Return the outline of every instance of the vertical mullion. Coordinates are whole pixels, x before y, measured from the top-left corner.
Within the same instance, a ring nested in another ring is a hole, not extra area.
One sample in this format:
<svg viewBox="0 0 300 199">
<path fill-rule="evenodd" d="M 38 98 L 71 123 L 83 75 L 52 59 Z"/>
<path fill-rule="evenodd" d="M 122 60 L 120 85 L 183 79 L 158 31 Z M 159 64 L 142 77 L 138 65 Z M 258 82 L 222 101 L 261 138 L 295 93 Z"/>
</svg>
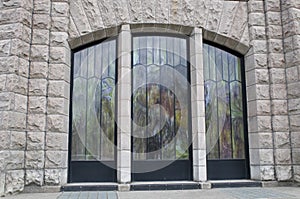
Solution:
<svg viewBox="0 0 300 199">
<path fill-rule="evenodd" d="M 102 158 L 103 143 L 102 145 L 103 138 L 102 138 L 104 131 L 103 133 L 102 126 L 102 116 L 103 118 L 102 111 L 102 84 L 103 76 L 102 78 L 103 74 L 103 64 L 104 60 L 103 55 L 103 44 L 100 44 L 99 48 L 101 49 L 100 62 L 101 66 L 100 67 L 100 94 L 99 92 L 100 98 L 100 149 L 99 153 L 100 151 L 99 157 L 100 155 L 99 159 L 101 160 Z"/>
<path fill-rule="evenodd" d="M 176 125 L 175 108 L 175 81 L 174 83 L 175 79 L 175 69 L 176 71 L 175 62 L 175 42 L 177 42 L 177 39 L 173 38 L 172 37 L 173 43 L 172 41 L 173 45 L 173 53 L 172 51 L 173 59 L 173 80 L 172 84 L 173 92 L 171 89 L 171 91 L 173 94 L 173 113 L 174 121 L 173 130 L 174 146 L 174 159 L 176 159 Z"/>
<path fill-rule="evenodd" d="M 84 50 L 85 52 L 85 56 L 86 54 L 85 58 L 86 62 L 85 60 L 86 64 L 84 65 L 86 68 L 86 112 L 85 110 L 86 116 L 85 115 L 86 121 L 86 123 L 85 126 L 86 124 L 85 128 L 86 126 L 85 133 L 85 147 L 84 145 L 85 149 L 85 160 L 87 160 L 87 132 L 88 132 L 87 128 L 88 130 L 87 126 L 88 126 L 87 124 L 88 120 L 87 122 L 88 102 L 88 88 L 89 84 L 87 83 L 89 83 L 88 70 L 89 72 L 88 67 L 88 58 L 87 60 L 88 52 L 89 48 L 88 48 Z"/>
<path fill-rule="evenodd" d="M 216 132 L 218 136 L 217 136 L 219 139 L 219 133 L 220 135 L 219 128 L 219 106 L 218 102 L 219 104 L 218 93 L 218 74 L 217 69 L 218 69 L 217 67 L 219 66 L 216 65 L 217 63 L 216 48 L 215 47 L 211 47 L 213 51 L 214 55 L 214 63 L 215 63 L 214 65 L 215 69 L 213 70 L 215 70 L 216 86 L 216 99 L 217 103 L 216 104 L 217 108 L 216 106 L 217 116 L 217 132 Z M 220 141 L 218 138 L 218 159 L 220 159 Z"/>
<path fill-rule="evenodd" d="M 162 148 L 163 150 L 162 134 L 162 129 L 161 122 L 160 123 L 159 125 L 160 133 L 159 131 L 160 137 L 160 157 L 161 161 L 163 159 L 163 155 L 162 150 L 163 152 Z M 163 38 L 159 37 L 158 39 L 159 45 L 158 43 L 159 49 L 159 64 L 161 64 L 161 39 Z M 161 107 L 162 103 L 161 98 L 161 85 L 159 85 L 159 96 L 160 94 L 159 98 L 160 100 L 159 102 Z M 159 79 L 161 83 L 161 70 L 159 70 Z M 161 108 L 159 111 L 160 118 L 160 122 L 161 121 Z"/>
<path fill-rule="evenodd" d="M 228 67 L 228 80 L 227 84 L 228 82 L 229 96 L 229 102 L 230 112 L 229 110 L 230 116 L 230 121 L 231 137 L 231 158 L 235 157 L 234 156 L 233 146 L 234 142 L 233 130 L 232 125 L 233 127 L 232 123 L 233 125 L 232 118 L 232 114 L 231 99 L 231 82 L 230 78 L 229 61 L 228 54 L 226 53 L 227 54 L 226 59 Z"/>
</svg>

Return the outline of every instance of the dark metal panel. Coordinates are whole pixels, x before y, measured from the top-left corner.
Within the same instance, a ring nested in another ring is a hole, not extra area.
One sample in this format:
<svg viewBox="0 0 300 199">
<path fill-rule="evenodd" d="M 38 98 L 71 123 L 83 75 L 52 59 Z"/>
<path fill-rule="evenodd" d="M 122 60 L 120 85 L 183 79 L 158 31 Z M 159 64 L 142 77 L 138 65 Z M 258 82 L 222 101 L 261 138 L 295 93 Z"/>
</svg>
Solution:
<svg viewBox="0 0 300 199">
<path fill-rule="evenodd" d="M 70 167 L 71 172 L 72 174 L 70 177 L 70 182 L 116 182 L 116 169 L 112 169 L 116 166 L 114 161 L 72 161 Z"/>
<path fill-rule="evenodd" d="M 240 160 L 231 159 L 229 160 L 208 160 L 207 163 L 207 174 L 208 180 L 215 180 L 234 179 L 246 179 L 248 178 L 247 173 L 247 164 L 246 160 L 242 159 Z"/>
<path fill-rule="evenodd" d="M 175 161 L 174 161 L 170 164 L 158 170 L 149 172 L 141 173 L 132 173 L 132 180 L 135 181 L 159 181 L 163 180 L 166 181 L 187 180 L 192 180 L 192 177 L 191 164 L 190 160 L 177 160 Z M 148 160 L 150 161 L 133 161 L 132 164 L 133 170 L 137 170 L 139 168 L 159 168 L 160 165 L 164 165 L 167 161 L 158 160 L 154 161 L 152 160 Z"/>
</svg>

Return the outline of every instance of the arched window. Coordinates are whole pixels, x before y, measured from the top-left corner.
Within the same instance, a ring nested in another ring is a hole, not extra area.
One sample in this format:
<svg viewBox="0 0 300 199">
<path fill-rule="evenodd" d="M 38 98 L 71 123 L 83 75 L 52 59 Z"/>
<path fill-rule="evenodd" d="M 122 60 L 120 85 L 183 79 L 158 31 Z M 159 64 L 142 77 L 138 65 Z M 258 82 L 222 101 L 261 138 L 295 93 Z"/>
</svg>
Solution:
<svg viewBox="0 0 300 199">
<path fill-rule="evenodd" d="M 204 70 L 205 92 L 205 106 L 206 110 L 205 114 L 206 124 L 206 130 L 207 156 L 208 164 L 214 163 L 209 160 L 241 160 L 246 165 L 244 161 L 246 156 L 245 147 L 246 141 L 245 143 L 244 104 L 242 69 L 242 62 L 241 58 L 214 46 L 208 44 L 204 44 L 203 54 L 204 56 Z M 209 164 L 207 169 L 211 168 Z"/>
</svg>

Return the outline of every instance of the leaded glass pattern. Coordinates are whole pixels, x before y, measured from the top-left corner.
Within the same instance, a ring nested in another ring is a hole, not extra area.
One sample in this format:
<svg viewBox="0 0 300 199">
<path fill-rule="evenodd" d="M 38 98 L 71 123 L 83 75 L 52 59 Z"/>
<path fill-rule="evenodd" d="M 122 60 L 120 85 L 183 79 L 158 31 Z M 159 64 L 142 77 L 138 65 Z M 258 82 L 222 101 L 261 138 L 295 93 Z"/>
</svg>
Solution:
<svg viewBox="0 0 300 199">
<path fill-rule="evenodd" d="M 132 112 L 133 126 L 133 135 L 138 134 L 143 136 L 139 137 L 133 136 L 133 160 L 166 160 L 185 159 L 189 159 L 189 111 L 188 104 L 189 96 L 188 73 L 187 50 L 187 44 L 186 39 L 166 36 L 138 36 L 133 38 L 133 88 L 139 87 L 133 92 L 132 105 Z M 180 74 L 186 81 L 182 82 L 172 73 Z M 184 96 L 183 102 L 179 103 L 177 95 Z M 168 68 L 172 68 L 172 72 L 164 71 Z M 168 87 L 163 85 L 168 80 Z M 139 68 L 139 70 L 134 69 Z"/>
<path fill-rule="evenodd" d="M 225 51 L 207 44 L 204 44 L 204 49 L 203 53 L 204 61 L 205 96 L 205 104 L 206 112 L 205 110 L 206 124 L 206 136 L 208 159 L 245 159 L 245 153 L 244 123 L 243 106 L 242 78 L 241 63 L 241 59 L 238 57 Z"/>
<path fill-rule="evenodd" d="M 73 84 L 72 101 L 72 160 L 114 160 L 115 111 L 115 88 L 116 66 L 116 43 L 115 39 L 110 41 L 106 41 L 94 46 L 86 48 L 75 53 L 74 54 Z"/>
</svg>

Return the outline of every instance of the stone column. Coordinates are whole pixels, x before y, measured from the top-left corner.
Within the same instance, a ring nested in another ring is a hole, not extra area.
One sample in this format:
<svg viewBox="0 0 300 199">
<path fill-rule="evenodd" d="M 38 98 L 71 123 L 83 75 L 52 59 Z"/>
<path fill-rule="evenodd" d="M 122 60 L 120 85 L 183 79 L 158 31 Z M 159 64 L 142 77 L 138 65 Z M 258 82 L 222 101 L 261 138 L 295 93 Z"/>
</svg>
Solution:
<svg viewBox="0 0 300 199">
<path fill-rule="evenodd" d="M 250 165 L 251 179 L 264 180 L 275 180 L 274 167 L 273 135 L 272 133 L 271 118 L 271 114 L 270 89 L 269 84 L 270 80 L 269 77 L 267 51 L 266 30 L 264 8 L 264 0 L 249 0 L 248 3 L 249 28 L 250 36 L 250 42 L 251 48 L 245 56 L 246 84 L 247 96 L 248 120 L 249 151 L 250 155 Z"/>
<path fill-rule="evenodd" d="M 68 37 L 69 21 L 70 17 L 69 12 L 69 0 L 51 0 L 50 23 L 51 21 L 49 40 L 49 64 L 47 92 L 47 112 L 46 123 L 45 146 L 45 156 L 44 179 L 45 185 L 64 185 L 67 181 L 68 155 L 69 116 L 70 83 L 70 64 L 71 60 L 70 53 L 70 49 L 67 41 Z"/>
<path fill-rule="evenodd" d="M 299 20 L 300 6 L 300 2 L 297 0 L 281 0 L 281 13 L 283 29 L 284 52 L 285 58 L 285 63 L 287 87 L 288 110 L 289 124 L 290 135 L 291 149 L 291 162 L 293 166 L 292 174 L 295 181 L 300 182 L 300 117 L 300 25 Z"/>
<path fill-rule="evenodd" d="M 118 96 L 117 103 L 118 101 L 117 126 L 117 139 L 118 143 L 117 148 L 117 178 L 119 183 L 129 183 L 131 180 L 131 34 L 129 25 L 122 25 L 119 35 L 118 42 L 118 79 L 117 87 L 118 89 Z"/>
<path fill-rule="evenodd" d="M 268 56 L 267 62 L 269 71 L 270 96 L 271 108 L 271 123 L 273 138 L 275 173 L 275 178 L 279 181 L 285 181 L 290 180 L 292 176 L 291 159 L 291 149 L 289 128 L 289 124 L 287 106 L 287 91 L 286 86 L 285 63 L 283 49 L 283 43 L 282 30 L 280 0 L 265 0 L 264 5 L 266 24 L 266 33 Z"/>
<path fill-rule="evenodd" d="M 0 196 L 7 194 L 12 194 L 24 190 L 24 180 L 25 174 L 24 170 L 25 160 L 26 136 L 26 117 L 28 105 L 27 105 L 29 65 L 30 45 L 31 39 L 32 13 L 33 5 L 32 0 L 16 0 L 12 1 L 1 1 L 0 6 L 0 81 Z"/>
<path fill-rule="evenodd" d="M 204 95 L 203 62 L 203 56 L 202 33 L 202 29 L 195 28 L 190 38 L 190 53 L 191 89 L 192 121 L 192 135 L 193 157 L 193 177 L 194 181 L 207 181 L 206 155 L 206 150 L 205 127 L 205 108 Z"/>
</svg>

